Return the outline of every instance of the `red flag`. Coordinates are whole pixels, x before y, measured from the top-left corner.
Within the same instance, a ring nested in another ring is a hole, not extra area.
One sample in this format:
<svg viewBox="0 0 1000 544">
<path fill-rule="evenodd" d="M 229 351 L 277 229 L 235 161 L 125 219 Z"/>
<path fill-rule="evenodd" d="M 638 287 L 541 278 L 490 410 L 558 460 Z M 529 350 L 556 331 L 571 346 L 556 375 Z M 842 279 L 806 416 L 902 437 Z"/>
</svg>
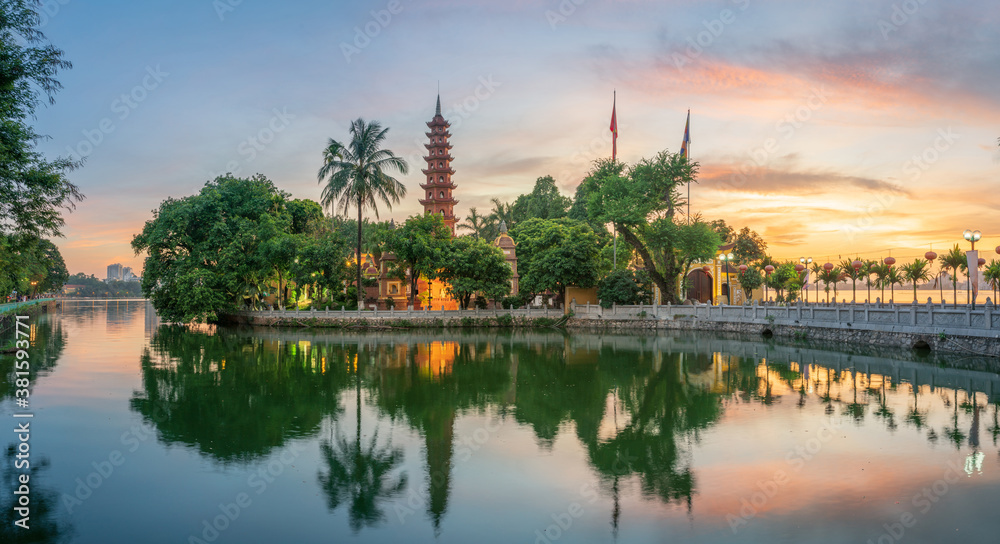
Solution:
<svg viewBox="0 0 1000 544">
<path fill-rule="evenodd" d="M 612 159 L 616 161 L 616 143 L 618 132 L 616 117 L 616 92 L 613 101 L 613 109 L 610 126 L 610 131 L 612 132 L 613 150 Z"/>
<path fill-rule="evenodd" d="M 682 156 L 689 159 L 689 146 L 691 141 L 689 132 L 690 118 L 690 110 L 688 110 L 687 119 L 684 132 L 680 154 Z"/>
</svg>

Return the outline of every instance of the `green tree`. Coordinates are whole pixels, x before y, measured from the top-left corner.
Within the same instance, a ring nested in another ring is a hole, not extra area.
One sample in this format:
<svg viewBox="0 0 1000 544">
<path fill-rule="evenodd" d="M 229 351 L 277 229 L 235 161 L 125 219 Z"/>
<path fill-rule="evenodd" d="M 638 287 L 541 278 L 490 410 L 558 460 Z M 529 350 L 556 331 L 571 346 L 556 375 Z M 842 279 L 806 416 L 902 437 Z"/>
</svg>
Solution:
<svg viewBox="0 0 1000 544">
<path fill-rule="evenodd" d="M 513 274 L 502 250 L 486 241 L 478 238 L 461 237 L 453 240 L 444 261 L 444 265 L 439 272 L 439 277 L 448 284 L 448 292 L 459 302 L 462 309 L 467 309 L 473 295 L 481 296 L 486 299 L 497 300 L 509 294 L 511 290 L 510 280 Z"/>
<path fill-rule="evenodd" d="M 409 217 L 404 224 L 393 233 L 387 245 L 388 250 L 394 254 L 401 272 L 404 268 L 409 268 L 410 294 L 409 304 L 414 306 L 417 294 L 419 277 L 434 279 L 445 264 L 452 238 L 451 231 L 438 214 L 424 214 Z"/>
<path fill-rule="evenodd" d="M 998 288 L 1000 288 L 1000 261 L 994 260 L 984 269 L 983 276 L 985 280 L 991 287 L 994 291 L 993 303 L 997 304 L 997 296 Z"/>
<path fill-rule="evenodd" d="M 26 0 L 9 0 L 0 3 L 0 127 L 0 235 L 20 234 L 35 238 L 60 235 L 64 222 L 61 212 L 64 208 L 72 210 L 83 197 L 78 188 L 67 179 L 67 172 L 83 164 L 70 157 L 47 160 L 37 149 L 37 142 L 44 137 L 36 133 L 30 124 L 43 95 L 51 105 L 55 95 L 62 87 L 56 76 L 59 71 L 73 67 L 63 58 L 64 52 L 49 43 L 39 28 L 41 23 L 37 3 Z"/>
<path fill-rule="evenodd" d="M 906 280 L 911 282 L 912 286 L 915 304 L 918 302 L 917 297 L 917 292 L 918 282 L 925 282 L 932 279 L 929 262 L 923 259 L 915 259 L 913 262 L 902 266 L 903 274 Z"/>
<path fill-rule="evenodd" d="M 766 254 L 767 244 L 759 234 L 748 227 L 744 227 L 738 233 L 734 235 L 733 241 L 734 245 L 732 252 L 736 258 L 736 262 L 742 264 L 751 264 L 760 261 Z"/>
<path fill-rule="evenodd" d="M 802 284 L 802 277 L 795 269 L 793 263 L 786 262 L 778 265 L 771 274 L 765 276 L 765 285 L 775 291 L 775 300 L 778 302 L 794 302 L 799 294 Z"/>
<path fill-rule="evenodd" d="M 875 276 L 874 286 L 881 288 L 880 302 L 885 302 L 884 291 L 885 288 L 888 284 L 890 272 L 890 267 L 884 263 L 874 262 L 869 268 L 870 274 Z"/>
<path fill-rule="evenodd" d="M 905 280 L 904 276 L 900 272 L 898 268 L 889 265 L 885 280 L 888 284 L 890 288 L 890 302 L 894 303 L 894 285 L 902 285 Z"/>
<path fill-rule="evenodd" d="M 313 285 L 315 290 L 314 298 L 318 298 L 320 302 L 329 302 L 334 294 L 341 290 L 350 277 L 348 273 L 348 260 L 352 249 L 348 242 L 334 231 L 328 229 L 309 235 L 301 236 L 298 241 L 296 257 L 291 270 L 293 280 L 298 285 Z"/>
<path fill-rule="evenodd" d="M 856 281 L 862 277 L 862 267 L 854 268 L 853 264 L 854 260 L 847 258 L 849 259 L 843 259 L 837 264 L 845 278 L 850 278 L 852 281 L 852 303 L 856 301 Z"/>
<path fill-rule="evenodd" d="M 602 279 L 598 284 L 597 296 L 602 306 L 609 309 L 613 304 L 628 305 L 642 304 L 648 302 L 652 295 L 651 285 L 645 272 L 641 270 L 637 271 L 629 269 L 621 269 L 613 271 Z"/>
<path fill-rule="evenodd" d="M 331 138 L 323 152 L 323 165 L 319 170 L 317 176 L 320 183 L 326 182 L 322 192 L 321 202 L 325 207 L 338 208 L 346 215 L 352 207 L 356 207 L 358 236 L 356 259 L 360 265 L 362 249 L 361 245 L 363 208 L 371 208 L 378 218 L 378 202 L 382 202 L 391 210 L 392 205 L 406 195 L 406 187 L 388 173 L 395 171 L 405 175 L 408 170 L 407 163 L 391 151 L 382 148 L 389 130 L 376 121 L 369 123 L 360 118 L 350 124 L 351 141 L 345 145 Z M 357 266 L 356 280 L 358 291 L 358 308 L 364 305 L 361 272 L 361 267 Z"/>
<path fill-rule="evenodd" d="M 736 233 L 732 227 L 727 224 L 725 220 L 721 219 L 717 219 L 710 222 L 711 227 L 719 236 L 722 244 L 727 244 L 735 241 Z"/>
<path fill-rule="evenodd" d="M 764 276 L 757 266 L 748 265 L 747 270 L 737 273 L 737 281 L 740 285 L 745 295 L 745 300 L 749 300 L 752 296 L 753 291 L 761 288 L 764 283 Z"/>
<path fill-rule="evenodd" d="M 957 307 L 957 277 L 959 271 L 966 271 L 968 267 L 966 255 L 962 251 L 956 243 L 952 249 L 937 258 L 943 270 L 949 271 L 953 285 L 954 306 Z"/>
<path fill-rule="evenodd" d="M 511 232 L 511 236 L 518 245 L 518 267 L 520 275 L 519 285 L 522 292 L 531 295 L 542 293 L 549 290 L 558 293 L 564 301 L 566 287 L 571 285 L 586 288 L 596 285 L 598 278 L 598 238 L 587 224 L 563 218 L 551 220 L 541 219 L 530 219 L 521 223 Z"/>
<path fill-rule="evenodd" d="M 554 219 L 565 217 L 572 203 L 571 199 L 561 194 L 552 176 L 544 176 L 537 179 L 531 193 L 520 197 L 515 202 L 515 209 L 522 203 L 524 210 L 522 220 L 534 218 L 543 219 Z"/>
<path fill-rule="evenodd" d="M 690 261 L 690 257 L 677 249 L 682 242 L 673 235 L 683 232 L 675 222 L 675 211 L 685 202 L 678 189 L 695 180 L 698 164 L 682 156 L 664 151 L 659 153 L 652 159 L 643 159 L 631 167 L 617 161 L 599 160 L 585 180 L 588 195 L 587 209 L 592 221 L 614 224 L 617 231 L 636 252 L 650 278 L 661 289 L 661 302 L 677 303 L 680 299 L 680 279 L 685 271 L 682 265 L 685 260 Z M 691 235 L 690 240 L 705 237 Z"/>
<path fill-rule="evenodd" d="M 182 322 L 211 320 L 223 313 L 230 313 L 245 305 L 247 298 L 266 286 L 275 269 L 273 244 L 290 233 L 291 218 L 286 210 L 287 194 L 277 189 L 269 179 L 259 175 L 246 179 L 225 175 L 207 183 L 199 194 L 179 199 L 167 198 L 131 242 L 137 254 L 147 252 L 141 288 L 164 321 Z"/>
</svg>

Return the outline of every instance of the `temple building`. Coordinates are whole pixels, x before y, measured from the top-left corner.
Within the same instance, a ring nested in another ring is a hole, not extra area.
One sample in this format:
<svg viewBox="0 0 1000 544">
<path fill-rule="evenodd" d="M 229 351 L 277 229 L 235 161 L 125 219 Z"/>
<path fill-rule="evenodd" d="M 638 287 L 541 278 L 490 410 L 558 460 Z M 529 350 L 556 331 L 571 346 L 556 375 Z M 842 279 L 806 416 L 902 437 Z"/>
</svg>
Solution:
<svg viewBox="0 0 1000 544">
<path fill-rule="evenodd" d="M 425 133 L 430 141 L 425 145 L 428 154 L 424 158 L 428 167 L 422 171 L 427 180 L 420 184 L 422 191 L 419 203 L 423 206 L 425 215 L 432 213 L 441 215 L 453 236 L 457 235 L 456 226 L 455 206 L 458 202 L 452 194 L 456 186 L 452 178 L 456 171 L 451 166 L 452 161 L 449 122 L 443 117 L 440 96 L 438 96 L 435 113 L 431 121 L 426 123 L 429 131 Z M 367 263 L 362 273 L 368 278 L 378 280 L 378 286 L 366 288 L 367 299 L 375 298 L 380 309 L 391 306 L 397 309 L 406 309 L 409 297 L 409 282 L 388 277 L 389 264 L 396 260 L 392 253 L 376 258 L 368 254 L 363 259 Z M 450 297 L 447 284 L 441 281 L 422 278 L 418 281 L 418 292 L 413 309 L 454 310 L 459 309 L 458 302 Z M 518 294 L 517 258 L 514 240 L 508 235 L 506 225 L 501 222 L 500 233 L 494 244 L 504 252 L 505 258 L 512 270 L 511 295 Z"/>
<path fill-rule="evenodd" d="M 450 153 L 452 146 L 448 140 L 451 135 L 448 131 L 450 124 L 444 118 L 441 111 L 440 97 L 438 95 L 435 116 L 427 125 L 430 130 L 426 134 L 430 141 L 425 146 L 428 151 L 428 155 L 424 157 L 428 167 L 422 171 L 427 178 L 427 182 L 420 185 L 426 194 L 426 198 L 418 201 L 424 206 L 425 213 L 431 213 L 440 214 L 444 219 L 445 224 L 449 226 L 454 237 L 456 219 L 454 213 L 454 207 L 458 202 L 453 197 L 452 192 L 456 187 L 452 180 L 452 176 L 455 172 L 451 167 L 451 162 L 453 158 Z"/>
</svg>

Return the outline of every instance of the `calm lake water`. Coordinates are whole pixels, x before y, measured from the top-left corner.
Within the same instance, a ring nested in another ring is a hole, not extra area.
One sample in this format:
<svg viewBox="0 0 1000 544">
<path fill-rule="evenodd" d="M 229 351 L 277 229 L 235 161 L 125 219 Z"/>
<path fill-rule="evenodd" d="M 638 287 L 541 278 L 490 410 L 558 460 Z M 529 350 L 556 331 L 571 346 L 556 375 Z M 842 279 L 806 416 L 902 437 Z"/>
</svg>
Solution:
<svg viewBox="0 0 1000 544">
<path fill-rule="evenodd" d="M 14 452 L 8 448 L 4 466 L 0 542 L 151 543 L 488 542 L 518 543 L 687 542 L 996 542 L 1000 523 L 999 376 L 995 360 L 894 351 L 840 351 L 808 344 L 784 344 L 700 334 L 648 335 L 508 331 L 355 333 L 290 329 L 183 329 L 160 325 L 145 302 L 65 305 L 61 312 L 32 320 L 31 531 L 13 526 Z M 3 356 L 2 416 L 14 428 L 13 357 Z M 7 432 L 3 446 L 16 444 L 16 434 Z"/>
</svg>

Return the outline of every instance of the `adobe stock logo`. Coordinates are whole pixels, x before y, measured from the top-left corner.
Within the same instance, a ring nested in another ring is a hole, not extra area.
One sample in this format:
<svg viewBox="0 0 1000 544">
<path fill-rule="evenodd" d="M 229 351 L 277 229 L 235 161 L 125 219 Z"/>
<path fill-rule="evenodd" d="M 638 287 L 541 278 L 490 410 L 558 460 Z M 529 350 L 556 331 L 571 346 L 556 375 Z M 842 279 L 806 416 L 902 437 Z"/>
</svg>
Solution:
<svg viewBox="0 0 1000 544">
<path fill-rule="evenodd" d="M 112 101 L 110 105 L 111 112 L 116 113 L 119 121 L 125 121 L 142 102 L 146 100 L 151 92 L 157 89 L 169 74 L 161 70 L 160 65 L 154 67 L 146 66 L 146 75 L 142 78 L 141 83 Z M 67 146 L 67 151 L 70 157 L 85 158 L 91 155 L 98 146 L 105 141 L 106 136 L 114 132 L 117 128 L 114 121 L 108 116 L 99 121 L 96 128 L 82 131 L 84 138 L 74 146 Z"/>
</svg>

